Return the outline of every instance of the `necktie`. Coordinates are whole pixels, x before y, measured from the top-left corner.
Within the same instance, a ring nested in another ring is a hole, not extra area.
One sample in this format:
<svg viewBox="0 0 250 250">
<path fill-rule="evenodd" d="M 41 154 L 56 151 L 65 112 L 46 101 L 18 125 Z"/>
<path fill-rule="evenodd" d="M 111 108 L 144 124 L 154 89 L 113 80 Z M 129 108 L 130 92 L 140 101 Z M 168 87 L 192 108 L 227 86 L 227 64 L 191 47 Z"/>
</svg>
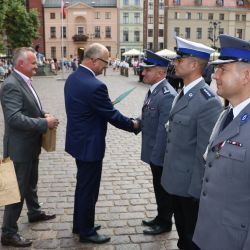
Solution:
<svg viewBox="0 0 250 250">
<path fill-rule="evenodd" d="M 178 101 L 182 98 L 184 94 L 184 90 L 182 89 L 179 94 L 178 98 L 177 102 Z"/>
<path fill-rule="evenodd" d="M 33 87 L 30 78 L 27 82 L 27 84 L 29 87 L 32 93 L 35 98 L 38 105 L 40 109 L 42 109 L 41 106 L 40 100 L 39 99 Z"/>
<path fill-rule="evenodd" d="M 233 109 L 231 108 L 227 115 L 222 127 L 222 131 L 225 127 L 227 127 L 228 124 L 232 121 L 234 117 L 233 113 Z"/>
<path fill-rule="evenodd" d="M 151 94 L 151 92 L 149 88 L 147 95 L 147 98 L 146 99 L 148 100 Z"/>
</svg>

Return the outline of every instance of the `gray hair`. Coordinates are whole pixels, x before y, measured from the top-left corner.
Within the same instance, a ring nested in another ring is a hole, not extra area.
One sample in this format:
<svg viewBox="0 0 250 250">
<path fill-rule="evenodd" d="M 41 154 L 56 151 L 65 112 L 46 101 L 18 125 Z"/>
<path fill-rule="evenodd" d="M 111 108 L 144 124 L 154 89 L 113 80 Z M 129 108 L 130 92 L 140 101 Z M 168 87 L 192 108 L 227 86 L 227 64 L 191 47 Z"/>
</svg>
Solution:
<svg viewBox="0 0 250 250">
<path fill-rule="evenodd" d="M 86 58 L 90 58 L 97 57 L 95 58 L 102 57 L 104 52 L 106 48 L 104 45 L 98 43 L 94 43 L 90 45 L 86 50 L 84 55 L 84 59 Z"/>
<path fill-rule="evenodd" d="M 14 52 L 13 59 L 13 66 L 15 67 L 17 64 L 19 59 L 21 59 L 26 60 L 27 58 L 27 52 L 31 52 L 36 53 L 36 52 L 33 48 L 29 47 L 19 47 L 21 48 L 17 48 Z"/>
</svg>

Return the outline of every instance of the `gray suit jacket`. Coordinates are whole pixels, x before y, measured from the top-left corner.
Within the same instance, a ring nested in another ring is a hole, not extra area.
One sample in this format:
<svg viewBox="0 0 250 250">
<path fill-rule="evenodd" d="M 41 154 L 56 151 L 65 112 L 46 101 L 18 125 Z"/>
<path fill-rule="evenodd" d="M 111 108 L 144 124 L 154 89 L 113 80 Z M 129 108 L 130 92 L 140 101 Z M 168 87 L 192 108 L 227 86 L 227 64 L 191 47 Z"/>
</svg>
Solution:
<svg viewBox="0 0 250 250">
<path fill-rule="evenodd" d="M 145 100 L 142 110 L 141 122 L 140 122 L 142 133 L 142 139 L 141 160 L 149 164 L 151 162 L 155 165 L 159 166 L 163 166 L 164 155 L 166 146 L 166 139 L 167 135 L 165 127 L 165 123 L 167 122 L 174 98 L 177 94 L 173 87 L 165 80 L 157 86 L 151 94 L 149 100 Z"/>
<path fill-rule="evenodd" d="M 210 138 L 210 142 L 208 146 L 208 151 L 205 172 L 200 201 L 198 219 L 194 235 L 194 242 L 203 250 L 250 250 L 250 132 L 250 122 L 249 118 L 250 114 L 250 104 L 241 111 L 241 112 L 225 129 L 221 131 L 221 127 L 228 111 L 225 111 L 219 119 Z"/>
<path fill-rule="evenodd" d="M 222 106 L 221 102 L 206 83 L 202 80 L 187 93 L 178 101 L 173 106 L 170 114 L 169 123 L 167 127 L 168 133 L 167 145 L 166 149 L 162 179 L 162 184 L 165 190 L 171 194 L 185 197 L 189 197 L 191 196 L 199 199 L 200 195 L 202 180 L 204 172 L 204 162 L 203 155 L 207 146 L 214 125 L 222 111 Z"/>
<path fill-rule="evenodd" d="M 3 141 L 4 157 L 9 157 L 16 162 L 23 162 L 38 158 L 41 150 L 41 141 L 42 133 L 46 132 L 47 128 L 47 122 L 44 118 L 44 112 L 40 110 L 39 106 L 34 96 L 29 88 L 22 78 L 14 71 L 3 83 L 0 90 L 0 98 L 4 116 L 5 124 L 4 140 Z"/>
</svg>

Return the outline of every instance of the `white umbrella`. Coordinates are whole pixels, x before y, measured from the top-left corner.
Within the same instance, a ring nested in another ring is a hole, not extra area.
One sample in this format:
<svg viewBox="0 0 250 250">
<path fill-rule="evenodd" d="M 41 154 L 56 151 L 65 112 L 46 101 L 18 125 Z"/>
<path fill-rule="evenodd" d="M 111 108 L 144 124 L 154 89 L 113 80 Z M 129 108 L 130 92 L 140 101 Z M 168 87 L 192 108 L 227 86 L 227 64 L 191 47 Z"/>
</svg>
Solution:
<svg viewBox="0 0 250 250">
<path fill-rule="evenodd" d="M 164 57 L 173 58 L 177 56 L 176 52 L 166 49 L 163 49 L 163 50 L 156 52 L 156 54 Z"/>
<path fill-rule="evenodd" d="M 122 54 L 124 56 L 137 56 L 142 55 L 145 53 L 138 51 L 140 50 L 132 49 L 128 51 L 127 51 Z"/>
</svg>

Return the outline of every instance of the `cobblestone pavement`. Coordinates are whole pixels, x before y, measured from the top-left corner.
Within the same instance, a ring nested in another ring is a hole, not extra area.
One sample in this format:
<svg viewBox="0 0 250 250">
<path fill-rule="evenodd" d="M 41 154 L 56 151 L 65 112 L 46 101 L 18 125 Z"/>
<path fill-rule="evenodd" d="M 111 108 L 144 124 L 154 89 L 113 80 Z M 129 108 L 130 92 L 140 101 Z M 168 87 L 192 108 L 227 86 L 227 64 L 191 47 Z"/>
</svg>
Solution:
<svg viewBox="0 0 250 250">
<path fill-rule="evenodd" d="M 142 232 L 144 228 L 141 224 L 141 220 L 147 217 L 151 218 L 155 216 L 156 210 L 151 173 L 149 167 L 140 161 L 140 150 L 141 136 L 122 131 L 109 124 L 107 138 L 107 146 L 102 177 L 101 188 L 96 210 L 96 222 L 102 225 L 100 233 L 110 235 L 112 240 L 104 245 L 84 244 L 78 242 L 78 238 L 72 234 L 72 218 L 76 169 L 73 158 L 64 152 L 66 118 L 65 114 L 63 92 L 64 81 L 57 80 L 57 76 L 51 77 L 35 77 L 34 84 L 42 102 L 44 110 L 56 115 L 60 120 L 57 136 L 57 151 L 49 153 L 43 151 L 40 158 L 39 179 L 39 200 L 42 204 L 42 209 L 58 215 L 54 221 L 32 224 L 28 224 L 25 206 L 18 223 L 20 232 L 24 237 L 34 240 L 31 249 L 77 249 L 92 250 L 96 249 L 109 250 L 171 250 L 176 249 L 177 234 L 174 226 L 172 233 L 167 233 L 157 236 L 145 236 Z M 139 115 L 143 100 L 148 88 L 143 84 L 138 82 L 138 77 L 133 75 L 131 69 L 129 77 L 120 76 L 118 72 L 114 72 L 108 68 L 106 76 L 99 76 L 108 86 L 110 96 L 112 100 L 124 91 L 133 87 L 138 87 L 129 96 L 116 106 L 122 113 L 130 117 L 135 117 Z M 0 108 L 0 137 L 1 142 L 4 128 L 2 111 Z M 0 207 L 0 224 L 2 223 L 3 207 Z M 14 249 L 6 247 L 0 245 L 0 249 Z M 0 144 L 0 153 L 2 156 L 2 142 Z"/>
</svg>

